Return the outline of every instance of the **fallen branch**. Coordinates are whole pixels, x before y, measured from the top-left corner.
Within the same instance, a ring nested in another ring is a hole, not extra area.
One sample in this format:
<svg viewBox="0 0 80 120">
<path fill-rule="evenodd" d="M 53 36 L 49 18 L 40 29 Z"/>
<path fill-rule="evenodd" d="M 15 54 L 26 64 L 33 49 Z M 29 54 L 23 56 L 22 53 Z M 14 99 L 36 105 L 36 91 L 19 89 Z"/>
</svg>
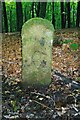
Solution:
<svg viewBox="0 0 80 120">
<path fill-rule="evenodd" d="M 33 94 L 34 94 L 44 97 L 48 99 L 52 99 L 50 100 L 55 101 L 49 96 L 47 96 L 43 94 L 34 92 L 30 92 Z"/>
<path fill-rule="evenodd" d="M 34 102 L 42 106 L 43 107 L 53 111 L 54 110 L 44 104 L 41 103 L 35 100 L 31 100 Z"/>
</svg>

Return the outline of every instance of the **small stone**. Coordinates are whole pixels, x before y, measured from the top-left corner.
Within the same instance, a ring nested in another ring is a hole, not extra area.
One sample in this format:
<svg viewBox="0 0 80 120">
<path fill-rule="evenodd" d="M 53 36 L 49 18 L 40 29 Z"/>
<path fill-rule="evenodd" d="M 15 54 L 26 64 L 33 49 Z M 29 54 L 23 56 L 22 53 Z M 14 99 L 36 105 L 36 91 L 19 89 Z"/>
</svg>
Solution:
<svg viewBox="0 0 80 120">
<path fill-rule="evenodd" d="M 44 100 L 42 99 L 44 98 L 39 98 L 40 101 Z"/>
</svg>

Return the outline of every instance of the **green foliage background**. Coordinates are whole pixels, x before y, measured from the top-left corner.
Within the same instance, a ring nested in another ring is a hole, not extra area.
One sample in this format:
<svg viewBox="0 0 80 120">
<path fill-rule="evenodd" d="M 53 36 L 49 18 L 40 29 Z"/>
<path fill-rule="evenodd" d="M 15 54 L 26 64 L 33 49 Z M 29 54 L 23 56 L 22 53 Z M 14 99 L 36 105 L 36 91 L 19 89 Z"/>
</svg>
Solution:
<svg viewBox="0 0 80 120">
<path fill-rule="evenodd" d="M 10 27 L 12 27 L 12 31 L 12 32 L 16 32 L 17 31 L 16 26 L 16 2 L 6 2 L 7 20 L 8 18 L 8 30 L 10 33 Z M 60 29 L 61 27 L 61 9 L 60 2 L 54 2 L 54 10 L 55 24 L 55 29 Z M 32 3 L 34 2 L 22 2 L 23 17 L 23 24 L 26 20 L 25 21 L 25 16 L 28 21 L 31 17 L 32 19 L 32 10 L 31 12 L 32 8 Z M 71 27 L 73 27 L 71 28 L 76 27 L 76 22 L 77 8 L 77 4 L 79 3 L 75 2 L 70 2 L 70 17 L 71 21 L 70 21 L 71 23 Z M 52 6 L 52 2 L 47 2 L 46 13 L 46 14 L 45 18 L 52 22 L 52 13 L 53 11 Z M 66 16 L 66 26 L 65 26 L 67 29 L 68 25 L 67 10 L 66 6 L 67 2 L 64 2 L 64 6 L 65 8 L 64 13 Z M 34 17 L 36 17 L 36 12 L 35 10 L 38 4 L 38 2 L 35 2 L 34 5 Z M 4 24 L 4 18 L 3 21 L 3 32 L 5 31 Z M 10 24 L 10 19 L 12 23 L 12 26 Z M 11 14 L 10 16 L 10 12 L 11 10 Z"/>
</svg>

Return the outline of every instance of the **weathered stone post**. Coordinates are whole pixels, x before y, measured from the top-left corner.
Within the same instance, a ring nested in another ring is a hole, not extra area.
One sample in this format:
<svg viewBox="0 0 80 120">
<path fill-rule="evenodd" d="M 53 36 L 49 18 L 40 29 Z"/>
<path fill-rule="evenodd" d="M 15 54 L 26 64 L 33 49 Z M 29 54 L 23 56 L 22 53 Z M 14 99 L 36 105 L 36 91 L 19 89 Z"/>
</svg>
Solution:
<svg viewBox="0 0 80 120">
<path fill-rule="evenodd" d="M 33 18 L 31 19 L 25 23 L 24 24 L 22 28 L 22 60 L 23 64 L 22 67 L 22 81 L 25 86 L 30 85 L 35 86 L 33 85 L 37 86 L 40 86 L 49 85 L 51 81 L 51 72 L 52 56 L 52 45 L 54 29 L 52 24 L 48 20 L 40 18 Z"/>
</svg>

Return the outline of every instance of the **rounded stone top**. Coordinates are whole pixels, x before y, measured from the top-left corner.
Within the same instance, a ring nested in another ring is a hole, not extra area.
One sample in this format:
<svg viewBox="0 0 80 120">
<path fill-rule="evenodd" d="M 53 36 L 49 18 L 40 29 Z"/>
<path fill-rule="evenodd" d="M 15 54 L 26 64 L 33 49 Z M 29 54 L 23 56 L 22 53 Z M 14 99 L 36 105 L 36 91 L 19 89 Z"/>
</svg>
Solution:
<svg viewBox="0 0 80 120">
<path fill-rule="evenodd" d="M 52 24 L 49 20 L 37 17 L 35 18 L 33 18 L 24 23 L 22 27 L 22 34 L 26 32 L 24 31 L 27 30 L 32 26 L 37 25 L 41 25 L 45 26 L 46 29 L 51 29 L 49 30 L 54 31 L 54 28 Z"/>
</svg>

